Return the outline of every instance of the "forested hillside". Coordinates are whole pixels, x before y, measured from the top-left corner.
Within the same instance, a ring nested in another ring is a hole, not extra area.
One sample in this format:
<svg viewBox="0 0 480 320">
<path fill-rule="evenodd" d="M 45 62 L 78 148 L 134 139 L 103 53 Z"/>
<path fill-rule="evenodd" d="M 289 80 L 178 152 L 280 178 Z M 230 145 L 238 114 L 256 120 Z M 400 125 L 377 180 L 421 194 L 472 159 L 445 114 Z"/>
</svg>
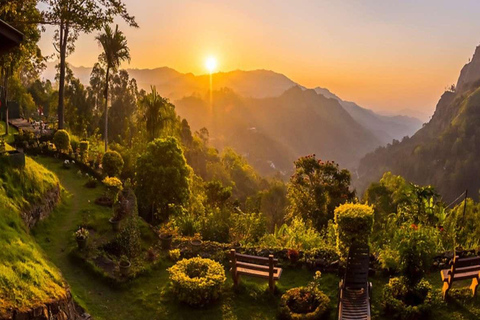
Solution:
<svg viewBox="0 0 480 320">
<path fill-rule="evenodd" d="M 379 179 L 384 172 L 391 171 L 419 184 L 428 184 L 435 185 L 440 193 L 448 200 L 452 200 L 467 188 L 470 195 L 477 197 L 480 186 L 480 163 L 478 159 L 480 152 L 480 79 L 479 65 L 480 55 L 480 47 L 478 47 L 471 62 L 464 67 L 459 78 L 457 88 L 452 87 L 442 95 L 437 105 L 436 110 L 430 122 L 417 132 L 413 137 L 394 142 L 386 147 L 382 147 L 362 159 L 358 172 L 360 177 L 356 184 L 360 190 L 364 190 L 368 183 Z"/>
</svg>

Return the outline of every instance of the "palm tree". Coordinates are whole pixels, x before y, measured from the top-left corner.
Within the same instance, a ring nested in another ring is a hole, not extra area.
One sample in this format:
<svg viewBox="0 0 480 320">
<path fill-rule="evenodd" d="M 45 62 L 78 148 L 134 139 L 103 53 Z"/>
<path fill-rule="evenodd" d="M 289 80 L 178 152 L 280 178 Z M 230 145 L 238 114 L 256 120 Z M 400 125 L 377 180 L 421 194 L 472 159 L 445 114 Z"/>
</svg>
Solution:
<svg viewBox="0 0 480 320">
<path fill-rule="evenodd" d="M 109 25 L 105 25 L 104 29 L 104 33 L 98 35 L 96 39 L 103 49 L 103 52 L 100 54 L 99 59 L 106 67 L 105 89 L 104 93 L 105 101 L 105 127 L 104 131 L 105 151 L 106 152 L 108 148 L 108 95 L 110 71 L 116 71 L 119 67 L 122 61 L 126 60 L 130 63 L 130 54 L 125 35 L 119 30 L 117 25 L 114 32 Z"/>
<path fill-rule="evenodd" d="M 143 106 L 144 110 L 144 118 L 146 126 L 147 136 L 150 141 L 153 140 L 159 136 L 161 132 L 167 129 L 167 125 L 175 120 L 175 116 L 174 106 L 167 99 L 160 96 L 156 90 L 155 86 L 151 86 L 151 93 L 147 94 L 141 101 L 141 105 Z"/>
</svg>

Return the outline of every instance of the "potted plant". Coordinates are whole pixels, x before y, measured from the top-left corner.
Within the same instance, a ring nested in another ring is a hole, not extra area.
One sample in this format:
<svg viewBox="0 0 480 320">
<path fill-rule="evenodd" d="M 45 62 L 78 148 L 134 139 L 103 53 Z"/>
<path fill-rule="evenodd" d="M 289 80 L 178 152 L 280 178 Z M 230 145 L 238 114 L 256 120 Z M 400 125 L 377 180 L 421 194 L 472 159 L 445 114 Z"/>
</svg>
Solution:
<svg viewBox="0 0 480 320">
<path fill-rule="evenodd" d="M 159 237 L 161 242 L 161 246 L 163 250 L 170 250 L 173 238 L 174 230 L 168 225 L 163 225 L 159 232 Z"/>
<path fill-rule="evenodd" d="M 287 252 L 287 256 L 290 261 L 293 264 L 291 265 L 296 265 L 299 259 L 299 251 L 294 249 L 289 249 Z"/>
<path fill-rule="evenodd" d="M 201 239 L 201 238 L 199 233 L 196 233 L 193 238 L 190 242 L 190 243 L 192 250 L 193 253 L 198 253 L 200 250 L 201 246 L 203 242 Z"/>
<path fill-rule="evenodd" d="M 120 259 L 119 266 L 120 274 L 125 277 L 129 275 L 130 267 L 131 267 L 131 263 L 126 255 L 122 255 Z"/>
<path fill-rule="evenodd" d="M 70 161 L 68 159 L 63 162 L 63 167 L 66 169 L 70 169 L 71 165 Z"/>
<path fill-rule="evenodd" d="M 75 239 L 76 237 L 77 244 L 79 249 L 82 250 L 86 247 L 88 238 L 89 236 L 89 231 L 85 228 L 81 227 L 74 233 Z"/>
</svg>

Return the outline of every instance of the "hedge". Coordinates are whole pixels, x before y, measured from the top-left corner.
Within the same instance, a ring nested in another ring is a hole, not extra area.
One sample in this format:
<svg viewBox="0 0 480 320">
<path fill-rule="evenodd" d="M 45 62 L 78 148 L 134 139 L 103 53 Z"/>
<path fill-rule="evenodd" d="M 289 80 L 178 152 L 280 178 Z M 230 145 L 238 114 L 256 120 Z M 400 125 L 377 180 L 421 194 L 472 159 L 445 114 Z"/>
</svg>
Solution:
<svg viewBox="0 0 480 320">
<path fill-rule="evenodd" d="M 172 290 L 178 300 L 193 306 L 203 306 L 210 303 L 219 298 L 221 292 L 222 286 L 226 280 L 224 267 L 221 264 L 213 260 L 197 257 L 190 259 L 184 259 L 178 262 L 173 266 L 168 269 L 172 286 Z"/>
<path fill-rule="evenodd" d="M 339 206 L 334 210 L 335 227 L 337 238 L 337 249 L 340 256 L 343 260 L 347 257 L 349 248 L 354 242 L 362 244 L 368 244 L 369 237 L 371 233 L 374 219 L 374 211 L 372 207 L 368 205 L 348 203 Z"/>
</svg>

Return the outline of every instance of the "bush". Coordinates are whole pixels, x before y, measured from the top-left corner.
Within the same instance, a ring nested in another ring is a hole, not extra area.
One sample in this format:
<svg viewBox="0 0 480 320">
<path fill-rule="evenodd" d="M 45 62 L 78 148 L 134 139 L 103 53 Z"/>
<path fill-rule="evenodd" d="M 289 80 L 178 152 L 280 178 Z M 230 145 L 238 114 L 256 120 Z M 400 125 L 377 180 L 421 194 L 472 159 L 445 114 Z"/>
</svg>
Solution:
<svg viewBox="0 0 480 320">
<path fill-rule="evenodd" d="M 221 264 L 212 260 L 197 257 L 190 259 L 184 259 L 178 262 L 168 270 L 172 287 L 172 291 L 179 300 L 193 306 L 203 306 L 219 298 L 222 286 L 226 280 L 224 268 Z"/>
<path fill-rule="evenodd" d="M 429 282 L 424 279 L 411 288 L 406 278 L 402 277 L 390 279 L 389 283 L 384 287 L 382 303 L 386 313 L 395 319 L 405 320 L 420 319 L 426 319 L 433 306 L 432 288 Z"/>
<path fill-rule="evenodd" d="M 233 225 L 231 231 L 231 235 L 234 241 L 238 242 L 242 244 L 253 244 L 257 243 L 260 238 L 265 234 L 266 230 L 266 221 L 265 216 L 261 213 L 244 213 L 240 212 L 240 213 L 232 215 Z"/>
<path fill-rule="evenodd" d="M 135 257 L 141 249 L 140 236 L 140 231 L 138 219 L 136 216 L 132 216 L 127 219 L 126 224 L 122 231 L 118 235 L 116 241 L 120 248 L 121 252 L 130 258 Z"/>
<path fill-rule="evenodd" d="M 341 258 L 344 259 L 347 257 L 349 248 L 355 242 L 362 244 L 368 244 L 369 237 L 372 231 L 374 212 L 373 208 L 367 205 L 350 203 L 341 205 L 335 209 L 335 226 L 337 237 L 337 249 Z"/>
<path fill-rule="evenodd" d="M 206 215 L 201 224 L 200 231 L 201 235 L 204 240 L 214 241 L 224 243 L 230 242 L 230 234 L 231 214 L 226 207 L 222 208 L 214 208 L 211 212 Z"/>
<path fill-rule="evenodd" d="M 260 239 L 259 244 L 268 247 L 280 247 L 299 250 L 309 250 L 326 246 L 326 242 L 320 233 L 316 231 L 316 229 L 310 226 L 306 225 L 300 217 L 294 217 L 289 225 L 285 224 L 280 227 L 275 229 L 273 234 L 266 234 Z"/>
<path fill-rule="evenodd" d="M 102 165 L 103 171 L 106 175 L 110 177 L 114 177 L 119 176 L 123 168 L 124 162 L 121 156 L 118 152 L 114 151 L 107 151 L 104 155 L 102 161 Z"/>
<path fill-rule="evenodd" d="M 54 135 L 53 140 L 57 150 L 65 153 L 69 151 L 70 147 L 70 137 L 67 131 L 62 129 L 57 131 Z"/>
<path fill-rule="evenodd" d="M 80 153 L 81 161 L 83 162 L 87 162 L 88 157 L 89 143 L 89 142 L 85 140 L 81 140 L 79 144 Z"/>
<path fill-rule="evenodd" d="M 435 228 L 423 226 L 418 226 L 414 224 L 405 224 L 396 230 L 392 243 L 392 249 L 397 251 L 400 265 L 400 269 L 410 282 L 413 285 L 419 281 L 431 267 L 433 261 L 433 257 L 437 254 L 438 249 L 437 240 L 438 239 L 437 235 L 438 231 Z"/>
</svg>

